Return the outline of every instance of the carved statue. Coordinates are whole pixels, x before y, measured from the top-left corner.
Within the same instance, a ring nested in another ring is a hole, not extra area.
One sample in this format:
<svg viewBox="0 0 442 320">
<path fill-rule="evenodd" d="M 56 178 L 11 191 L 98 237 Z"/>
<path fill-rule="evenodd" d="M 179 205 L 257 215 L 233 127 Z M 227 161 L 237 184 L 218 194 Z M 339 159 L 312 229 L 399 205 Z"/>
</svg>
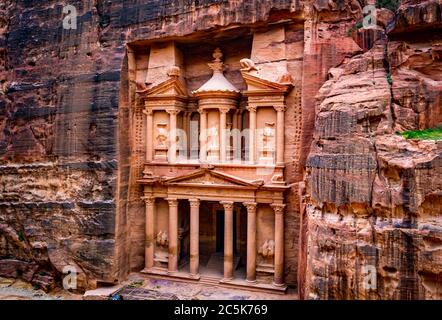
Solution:
<svg viewBox="0 0 442 320">
<path fill-rule="evenodd" d="M 167 147 L 168 132 L 167 131 L 167 124 L 163 123 L 158 123 L 157 126 L 157 134 L 156 139 L 157 143 L 157 147 Z"/>
<path fill-rule="evenodd" d="M 254 62 L 250 59 L 246 58 L 240 60 L 241 70 L 242 71 L 249 72 L 254 71 L 258 71 L 257 67 L 256 67 Z"/>
<path fill-rule="evenodd" d="M 168 236 L 167 232 L 163 231 L 160 231 L 157 236 L 156 240 L 156 244 L 161 247 L 167 247 L 168 245 Z"/>
<path fill-rule="evenodd" d="M 275 242 L 272 240 L 266 240 L 263 245 L 259 248 L 258 253 L 263 257 L 267 259 L 273 257 L 274 255 Z"/>
<path fill-rule="evenodd" d="M 275 130 L 275 123 L 273 122 L 266 122 L 265 125 L 263 132 L 263 146 L 266 150 L 267 149 L 272 146 L 273 139 Z"/>
<path fill-rule="evenodd" d="M 218 129 L 215 127 L 211 127 L 208 131 L 208 150 L 213 150 L 218 148 Z"/>
</svg>

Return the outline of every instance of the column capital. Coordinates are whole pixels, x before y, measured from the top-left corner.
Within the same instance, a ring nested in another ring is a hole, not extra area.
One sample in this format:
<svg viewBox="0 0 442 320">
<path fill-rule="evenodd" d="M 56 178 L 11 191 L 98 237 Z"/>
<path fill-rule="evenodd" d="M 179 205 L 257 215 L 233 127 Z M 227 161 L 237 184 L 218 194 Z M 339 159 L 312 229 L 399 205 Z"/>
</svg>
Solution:
<svg viewBox="0 0 442 320">
<path fill-rule="evenodd" d="M 233 208 L 234 202 L 232 201 L 222 201 L 219 203 L 223 205 L 225 210 L 232 210 Z"/>
<path fill-rule="evenodd" d="M 169 207 L 177 207 L 178 205 L 178 199 L 174 198 L 167 198 L 164 200 L 168 201 Z"/>
<path fill-rule="evenodd" d="M 146 205 L 153 205 L 155 201 L 155 197 L 151 196 L 144 196 L 140 198 L 145 202 Z"/>
<path fill-rule="evenodd" d="M 219 110 L 219 112 L 223 114 L 227 114 L 230 110 L 230 108 L 224 107 L 220 107 Z"/>
<path fill-rule="evenodd" d="M 198 199 L 190 199 L 188 200 L 190 204 L 191 209 L 192 208 L 199 208 L 200 204 L 200 200 Z"/>
<path fill-rule="evenodd" d="M 275 105 L 274 108 L 277 112 L 285 112 L 286 110 L 286 106 L 284 105 Z"/>
<path fill-rule="evenodd" d="M 175 115 L 179 114 L 181 110 L 175 109 L 166 109 L 165 111 L 170 115 Z"/>
<path fill-rule="evenodd" d="M 200 108 L 196 111 L 201 114 L 207 113 L 207 110 L 202 108 Z"/>
<path fill-rule="evenodd" d="M 272 207 L 276 215 L 277 214 L 283 214 L 284 212 L 284 210 L 286 206 L 285 204 L 271 204 L 270 206 Z"/>
<path fill-rule="evenodd" d="M 144 114 L 148 116 L 152 116 L 153 114 L 153 110 L 150 108 L 145 108 L 144 110 L 143 108 L 143 112 L 142 110 L 143 114 Z"/>
<path fill-rule="evenodd" d="M 257 111 L 257 107 L 255 106 L 247 106 L 247 108 L 246 109 L 250 112 L 256 112 Z"/>
<path fill-rule="evenodd" d="M 257 204 L 256 202 L 246 202 L 242 204 L 244 204 L 244 205 L 247 209 L 248 213 L 252 213 L 256 212 Z"/>
</svg>

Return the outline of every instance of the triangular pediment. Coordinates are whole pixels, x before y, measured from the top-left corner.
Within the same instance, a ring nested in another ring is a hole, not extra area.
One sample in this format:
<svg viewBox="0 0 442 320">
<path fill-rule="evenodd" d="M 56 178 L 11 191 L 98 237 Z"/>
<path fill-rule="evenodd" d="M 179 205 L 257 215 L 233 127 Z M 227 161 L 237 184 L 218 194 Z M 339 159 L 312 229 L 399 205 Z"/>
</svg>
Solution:
<svg viewBox="0 0 442 320">
<path fill-rule="evenodd" d="M 215 170 L 205 169 L 200 169 L 188 174 L 168 179 L 165 182 L 165 184 L 170 185 L 184 185 L 207 186 L 221 186 L 230 187 L 234 186 L 243 187 L 251 187 L 255 188 L 257 186 L 250 182 L 243 179 L 226 174 Z"/>
<path fill-rule="evenodd" d="M 288 91 L 292 84 L 284 84 L 264 79 L 256 75 L 246 72 L 242 72 L 242 76 L 246 83 L 248 87 L 248 92 L 261 91 L 277 94 L 282 94 Z"/>
<path fill-rule="evenodd" d="M 172 77 L 167 80 L 156 85 L 150 88 L 147 88 L 141 91 L 137 91 L 147 98 L 151 99 L 160 98 L 168 98 L 179 97 L 183 98 L 187 97 L 187 92 L 186 88 L 182 82 L 179 77 Z"/>
</svg>

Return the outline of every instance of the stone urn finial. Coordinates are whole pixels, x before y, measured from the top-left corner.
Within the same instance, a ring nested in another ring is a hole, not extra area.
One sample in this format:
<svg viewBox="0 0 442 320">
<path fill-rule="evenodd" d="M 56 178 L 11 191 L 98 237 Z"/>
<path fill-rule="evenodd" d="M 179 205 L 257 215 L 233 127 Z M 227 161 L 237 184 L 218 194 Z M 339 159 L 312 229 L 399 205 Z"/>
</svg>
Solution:
<svg viewBox="0 0 442 320">
<path fill-rule="evenodd" d="M 223 65 L 224 65 L 222 60 L 223 54 L 220 48 L 216 48 L 212 56 L 213 56 L 214 60 L 213 62 L 208 64 L 211 69 L 215 72 L 222 72 L 223 70 Z"/>
</svg>

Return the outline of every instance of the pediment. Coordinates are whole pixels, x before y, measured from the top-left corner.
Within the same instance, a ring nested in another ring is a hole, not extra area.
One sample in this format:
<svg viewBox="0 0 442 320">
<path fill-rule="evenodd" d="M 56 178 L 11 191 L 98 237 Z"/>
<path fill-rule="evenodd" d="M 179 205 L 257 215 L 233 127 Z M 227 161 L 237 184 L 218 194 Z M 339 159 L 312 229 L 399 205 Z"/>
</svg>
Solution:
<svg viewBox="0 0 442 320">
<path fill-rule="evenodd" d="M 154 98 L 175 97 L 186 97 L 187 93 L 186 89 L 184 85 L 181 81 L 179 77 L 171 77 L 171 78 L 146 90 L 142 92 L 146 97 L 150 99 Z"/>
<path fill-rule="evenodd" d="M 291 84 L 280 83 L 267 80 L 256 75 L 246 72 L 242 72 L 242 76 L 246 83 L 248 87 L 248 92 L 252 92 L 259 91 L 271 93 L 276 94 L 283 94 L 287 92 L 291 86 Z"/>
<path fill-rule="evenodd" d="M 214 170 L 205 169 L 201 169 L 188 174 L 168 179 L 165 182 L 166 185 L 191 185 L 200 186 L 241 187 L 248 187 L 257 188 L 256 184 L 250 182 L 240 178 L 236 177 Z"/>
</svg>

